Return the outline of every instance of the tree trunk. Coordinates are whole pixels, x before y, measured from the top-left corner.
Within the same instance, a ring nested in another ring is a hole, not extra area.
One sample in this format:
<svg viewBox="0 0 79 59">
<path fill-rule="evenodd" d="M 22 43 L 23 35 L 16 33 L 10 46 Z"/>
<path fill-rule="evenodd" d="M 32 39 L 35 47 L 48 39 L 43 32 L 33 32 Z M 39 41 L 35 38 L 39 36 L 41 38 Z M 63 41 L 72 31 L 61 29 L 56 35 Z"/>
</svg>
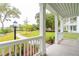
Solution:
<svg viewBox="0 0 79 59">
<path fill-rule="evenodd" d="M 2 21 L 2 28 L 0 29 L 4 30 L 4 23 Z"/>
</svg>

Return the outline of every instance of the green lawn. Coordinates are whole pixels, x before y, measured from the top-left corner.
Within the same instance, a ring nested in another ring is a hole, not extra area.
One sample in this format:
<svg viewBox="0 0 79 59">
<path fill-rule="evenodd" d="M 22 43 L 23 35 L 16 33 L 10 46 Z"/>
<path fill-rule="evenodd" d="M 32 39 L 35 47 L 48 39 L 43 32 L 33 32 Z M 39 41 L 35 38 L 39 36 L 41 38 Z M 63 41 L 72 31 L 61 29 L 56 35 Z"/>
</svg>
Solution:
<svg viewBox="0 0 79 59">
<path fill-rule="evenodd" d="M 39 31 L 25 32 L 27 31 L 17 31 L 17 33 L 19 33 L 24 36 L 29 38 L 30 37 L 36 36 L 39 35 Z M 0 36 L 0 42 L 7 41 L 15 39 L 14 38 L 13 32 L 6 34 L 2 36 Z M 64 38 L 74 39 L 78 39 L 79 38 L 79 34 L 75 33 L 68 33 L 64 32 L 64 34 L 63 32 Z M 50 37 L 54 37 L 54 32 L 46 32 L 46 40 L 49 40 Z M 18 37 L 17 38 L 18 40 Z"/>
<path fill-rule="evenodd" d="M 50 36 L 51 37 L 53 38 L 55 35 L 55 33 L 53 32 L 46 32 L 46 39 L 45 37 L 46 41 L 50 40 Z"/>
<path fill-rule="evenodd" d="M 13 32 L 5 34 L 2 36 L 0 36 L 0 42 L 9 41 L 9 40 L 13 40 L 14 38 Z M 17 38 L 18 40 L 18 37 Z"/>
<path fill-rule="evenodd" d="M 31 37 L 39 35 L 39 31 L 25 32 L 27 31 L 20 31 L 16 33 L 19 33 L 24 36 L 27 37 Z M 70 33 L 64 32 L 63 35 L 64 38 L 73 39 L 79 39 L 79 34 L 77 33 Z M 50 37 L 54 37 L 55 36 L 55 32 L 46 32 L 46 40 L 49 40 Z"/>
<path fill-rule="evenodd" d="M 79 39 L 79 33 L 69 33 L 65 32 L 63 33 L 64 37 L 64 38 L 73 39 Z"/>
<path fill-rule="evenodd" d="M 16 32 L 24 36 L 29 38 L 30 37 L 38 36 L 39 35 L 39 31 L 25 32 L 27 31 L 18 31 Z M 4 35 L 5 36 L 0 36 L 0 42 L 6 41 L 13 40 L 14 34 L 13 36 L 13 32 L 9 33 Z M 68 33 L 64 32 L 64 34 L 63 32 L 64 38 L 73 39 L 78 39 L 79 38 L 79 34 L 75 33 Z M 50 37 L 54 37 L 55 33 L 56 32 L 46 32 L 46 39 L 45 37 L 46 41 L 45 39 L 46 43 L 49 39 L 50 41 Z M 8 47 L 5 47 L 5 52 L 7 55 L 8 51 Z M 12 45 L 12 52 L 14 48 L 13 47 Z M 1 50 L 0 48 L 0 52 L 1 54 Z M 18 40 L 18 37 L 17 38 Z"/>
<path fill-rule="evenodd" d="M 39 35 L 39 31 L 33 31 L 31 32 L 21 31 L 16 32 L 24 36 L 29 37 L 38 36 Z M 46 32 L 46 38 L 53 36 L 52 37 L 54 36 L 54 32 Z"/>
<path fill-rule="evenodd" d="M 3 36 L 0 36 L 0 42 L 8 41 L 13 40 L 14 40 L 14 36 L 12 31 L 11 33 L 4 34 Z M 4 50 L 5 52 L 6 55 L 9 51 L 8 52 L 8 47 L 7 46 L 3 47 L 6 49 Z M 12 45 L 11 48 L 12 52 L 14 48 Z M 0 56 L 2 51 L 0 48 Z M 18 40 L 18 37 L 17 38 Z"/>
<path fill-rule="evenodd" d="M 30 38 L 28 37 L 38 36 L 39 35 L 39 31 L 26 32 L 27 31 L 20 31 L 16 32 L 24 36 Z M 54 32 L 46 32 L 46 41 L 49 40 L 50 36 L 51 37 L 53 38 L 54 36 Z"/>
<path fill-rule="evenodd" d="M 24 31 L 18 31 L 16 32 L 24 36 L 29 38 L 30 37 L 36 36 L 39 35 L 39 31 L 34 31 L 30 32 Z"/>
</svg>

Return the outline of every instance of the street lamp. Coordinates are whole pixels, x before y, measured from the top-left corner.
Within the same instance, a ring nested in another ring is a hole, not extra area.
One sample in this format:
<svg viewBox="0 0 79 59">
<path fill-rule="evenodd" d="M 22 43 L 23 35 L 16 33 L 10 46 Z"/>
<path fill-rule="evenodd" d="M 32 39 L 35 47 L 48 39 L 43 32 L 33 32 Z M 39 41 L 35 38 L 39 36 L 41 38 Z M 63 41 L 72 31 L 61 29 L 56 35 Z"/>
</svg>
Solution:
<svg viewBox="0 0 79 59">
<path fill-rule="evenodd" d="M 17 22 L 15 21 L 13 22 L 14 32 L 14 40 L 16 40 L 16 34 Z"/>
<path fill-rule="evenodd" d="M 16 40 L 16 34 L 17 22 L 15 21 L 13 22 L 14 32 L 14 40 Z M 14 53 L 16 53 L 15 50 L 15 44 L 14 47 Z"/>
</svg>

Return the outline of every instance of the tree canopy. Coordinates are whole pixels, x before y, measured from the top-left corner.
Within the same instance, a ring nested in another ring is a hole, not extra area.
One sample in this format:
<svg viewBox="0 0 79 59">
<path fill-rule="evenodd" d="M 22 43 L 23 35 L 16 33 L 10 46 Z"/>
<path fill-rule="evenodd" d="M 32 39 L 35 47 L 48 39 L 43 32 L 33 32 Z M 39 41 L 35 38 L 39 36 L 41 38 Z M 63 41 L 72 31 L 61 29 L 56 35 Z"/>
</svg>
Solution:
<svg viewBox="0 0 79 59">
<path fill-rule="evenodd" d="M 0 21 L 2 25 L 2 30 L 4 27 L 4 22 L 7 21 L 11 21 L 11 18 L 20 18 L 21 11 L 20 13 L 19 9 L 16 8 L 12 6 L 8 3 L 0 3 Z"/>
<path fill-rule="evenodd" d="M 50 13 L 47 13 L 46 16 L 46 29 L 51 28 L 51 30 L 55 31 L 54 30 L 54 15 Z M 39 14 L 38 12 L 35 16 L 35 18 L 37 21 L 38 27 L 39 25 L 40 22 L 39 21 L 40 17 L 39 19 Z"/>
</svg>

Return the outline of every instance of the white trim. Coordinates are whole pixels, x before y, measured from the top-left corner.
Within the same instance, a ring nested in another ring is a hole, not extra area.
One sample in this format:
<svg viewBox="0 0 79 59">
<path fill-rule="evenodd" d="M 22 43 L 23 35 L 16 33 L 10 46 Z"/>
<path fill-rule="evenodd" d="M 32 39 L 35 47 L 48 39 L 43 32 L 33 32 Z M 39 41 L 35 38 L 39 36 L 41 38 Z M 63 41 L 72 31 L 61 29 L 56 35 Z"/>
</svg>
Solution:
<svg viewBox="0 0 79 59">
<path fill-rule="evenodd" d="M 13 43 L 13 45 L 16 44 L 25 43 L 23 42 L 28 41 L 40 39 L 41 41 L 42 36 L 38 35 L 40 36 L 30 37 L 32 38 L 22 39 L 12 40 L 10 41 L 0 42 L 0 48 L 7 45 L 7 46 L 11 46 Z"/>
<path fill-rule="evenodd" d="M 42 55 L 45 55 L 46 54 L 46 50 L 45 41 L 45 35 L 46 27 L 45 29 L 46 25 L 46 18 L 45 20 L 46 14 L 46 4 L 44 3 L 40 3 L 40 34 L 43 38 L 41 40 L 41 47 Z"/>
<path fill-rule="evenodd" d="M 57 12 L 48 4 L 47 3 L 46 7 L 49 11 L 56 15 L 57 15 Z"/>
<path fill-rule="evenodd" d="M 61 16 L 60 21 L 60 34 L 59 35 L 61 36 L 59 37 L 61 41 L 63 38 L 63 33 L 64 29 L 63 18 Z"/>
<path fill-rule="evenodd" d="M 55 42 L 57 45 L 58 41 L 58 18 L 56 14 L 55 16 Z"/>
<path fill-rule="evenodd" d="M 78 12 L 79 8 L 79 4 L 77 3 L 47 3 L 52 7 L 50 8 L 56 11 L 56 12 L 64 18 L 72 17 L 75 16 L 79 16 L 79 10 Z"/>
</svg>

